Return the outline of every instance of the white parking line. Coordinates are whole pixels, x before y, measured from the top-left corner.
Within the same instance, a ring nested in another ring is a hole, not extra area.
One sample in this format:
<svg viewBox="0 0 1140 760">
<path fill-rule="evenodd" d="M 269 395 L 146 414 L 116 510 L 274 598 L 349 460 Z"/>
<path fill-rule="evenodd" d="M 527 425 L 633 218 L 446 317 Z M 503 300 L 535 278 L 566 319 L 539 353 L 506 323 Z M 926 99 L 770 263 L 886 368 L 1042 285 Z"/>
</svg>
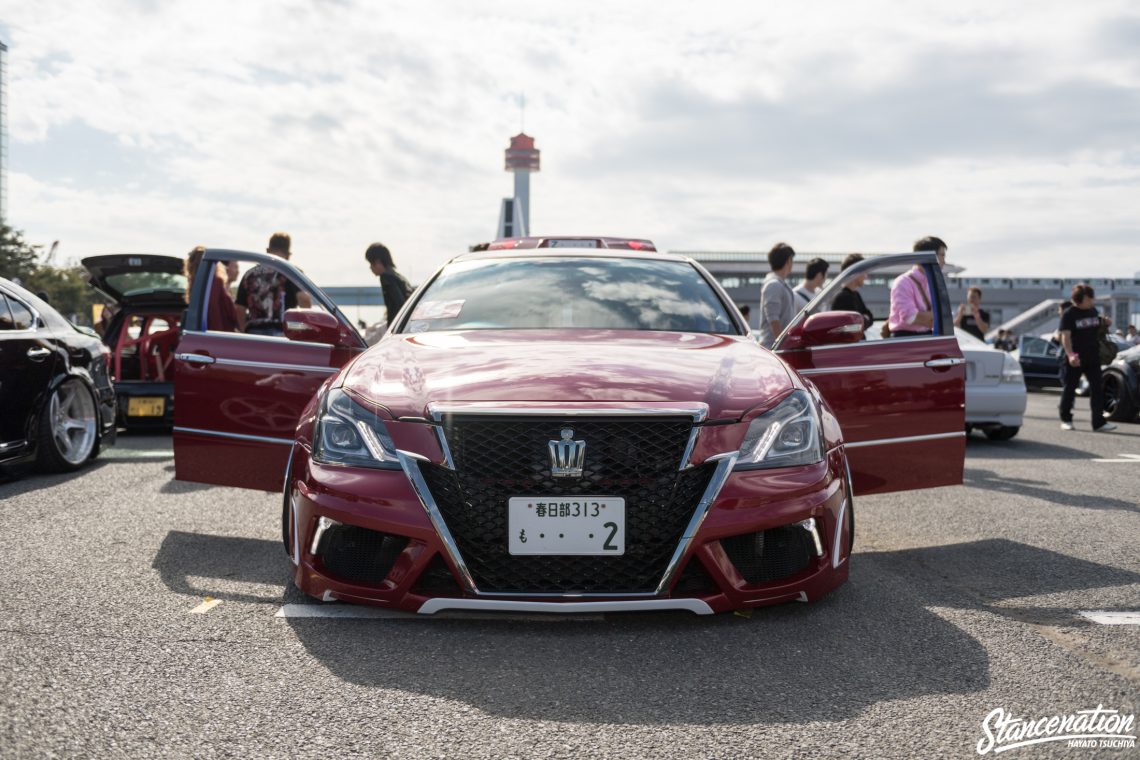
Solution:
<svg viewBox="0 0 1140 760">
<path fill-rule="evenodd" d="M 279 609 L 274 616 L 278 618 L 328 618 L 351 619 L 373 619 L 396 618 L 412 619 L 421 617 L 415 614 L 402 611 L 362 606 L 335 604 L 286 604 Z"/>
<path fill-rule="evenodd" d="M 209 597 L 206 597 L 204 601 L 190 611 L 190 614 L 204 614 L 223 602 L 223 600 Z"/>
<path fill-rule="evenodd" d="M 1080 616 L 1100 624 L 1107 625 L 1140 625 L 1140 610 L 1127 611 L 1090 610 L 1092 611 L 1079 611 Z"/>
<path fill-rule="evenodd" d="M 1090 460 L 1094 462 L 1107 463 L 1123 463 L 1140 464 L 1140 455 L 1125 453 L 1119 455 L 1120 458 L 1102 458 Z"/>
</svg>

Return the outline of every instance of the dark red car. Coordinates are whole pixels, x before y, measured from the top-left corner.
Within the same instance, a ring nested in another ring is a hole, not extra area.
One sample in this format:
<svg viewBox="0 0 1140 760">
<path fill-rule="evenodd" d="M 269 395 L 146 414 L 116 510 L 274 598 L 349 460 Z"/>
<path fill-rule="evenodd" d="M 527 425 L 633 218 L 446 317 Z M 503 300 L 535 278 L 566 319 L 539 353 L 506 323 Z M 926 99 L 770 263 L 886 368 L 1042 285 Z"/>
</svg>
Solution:
<svg viewBox="0 0 1140 760">
<path fill-rule="evenodd" d="M 941 273 L 931 252 L 865 261 L 847 270 L 793 321 L 772 351 L 759 347 L 732 302 L 709 274 L 689 258 L 657 252 L 649 241 L 596 238 L 530 238 L 454 258 L 425 283 L 391 321 L 386 337 L 370 349 L 328 298 L 281 258 L 211 250 L 206 260 L 244 260 L 276 267 L 312 295 L 314 308 L 287 312 L 283 338 L 203 330 L 208 279 L 196 280 L 176 356 L 175 446 L 177 478 L 283 492 L 283 537 L 297 585 L 311 596 L 430 613 L 445 609 L 546 611 L 687 610 L 703 614 L 820 597 L 846 580 L 853 535 L 855 495 L 961 483 L 964 449 L 964 371 Z M 846 281 L 880 266 L 901 272 L 914 263 L 926 268 L 936 309 L 933 335 L 865 342 L 861 315 L 819 311 Z"/>
</svg>

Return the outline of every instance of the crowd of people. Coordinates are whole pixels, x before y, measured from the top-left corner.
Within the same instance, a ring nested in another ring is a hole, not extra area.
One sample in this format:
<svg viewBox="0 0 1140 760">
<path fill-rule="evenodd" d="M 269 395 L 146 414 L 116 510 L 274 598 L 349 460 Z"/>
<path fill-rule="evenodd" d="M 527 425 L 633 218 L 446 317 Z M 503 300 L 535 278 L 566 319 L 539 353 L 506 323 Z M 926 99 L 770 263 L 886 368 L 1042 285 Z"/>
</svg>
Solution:
<svg viewBox="0 0 1140 760">
<path fill-rule="evenodd" d="M 237 261 L 217 261 L 207 293 L 206 318 L 207 330 L 274 336 L 284 335 L 284 314 L 288 309 L 312 307 L 312 296 L 283 272 L 270 264 L 259 264 L 251 268 L 238 281 L 239 265 Z M 401 308 L 413 290 L 407 279 L 397 271 L 390 250 L 381 243 L 372 243 L 365 252 L 365 259 L 372 273 L 379 278 L 383 298 L 388 314 L 393 315 Z M 187 303 L 206 250 L 205 246 L 197 246 L 187 255 L 185 266 L 187 281 Z M 271 235 L 266 252 L 287 261 L 291 258 L 292 241 L 288 233 L 276 232 Z"/>
<path fill-rule="evenodd" d="M 1117 342 L 1106 341 L 1112 320 L 1099 313 L 1095 305 L 1095 291 L 1088 283 L 1073 286 L 1071 300 L 1061 304 L 1058 313 L 1060 324 L 1052 340 L 1063 352 L 1062 376 L 1063 388 L 1059 410 L 1062 429 L 1072 430 L 1072 412 L 1075 393 L 1082 375 L 1089 381 L 1093 431 L 1109 431 L 1115 429 L 1103 416 L 1102 366 L 1115 355 L 1117 343 L 1140 345 L 1136 327 L 1130 324 L 1125 331 L 1116 329 Z M 760 343 L 769 349 L 797 315 L 816 298 L 825 283 L 829 264 L 821 258 L 812 259 L 806 267 L 804 280 L 795 289 L 787 282 L 794 266 L 795 250 L 781 241 L 767 253 L 770 270 L 761 287 L 758 331 Z M 889 312 L 880 331 L 881 338 L 907 338 L 933 334 L 935 314 L 926 267 L 917 264 L 893 279 L 890 289 Z M 991 313 L 982 307 L 982 290 L 977 287 L 969 287 L 966 301 L 957 307 L 953 321 L 955 327 L 983 342 L 991 329 Z M 856 312 L 862 315 L 865 331 L 876 321 L 858 291 L 865 284 L 866 272 L 846 279 L 829 304 L 830 310 Z M 927 236 L 915 242 L 912 250 L 933 252 L 940 268 L 945 268 L 948 245 L 939 237 Z M 1018 347 L 1018 337 L 1011 330 L 998 329 L 992 345 L 999 350 L 1012 351 Z M 853 253 L 843 259 L 841 273 L 864 259 L 863 255 Z"/>
</svg>

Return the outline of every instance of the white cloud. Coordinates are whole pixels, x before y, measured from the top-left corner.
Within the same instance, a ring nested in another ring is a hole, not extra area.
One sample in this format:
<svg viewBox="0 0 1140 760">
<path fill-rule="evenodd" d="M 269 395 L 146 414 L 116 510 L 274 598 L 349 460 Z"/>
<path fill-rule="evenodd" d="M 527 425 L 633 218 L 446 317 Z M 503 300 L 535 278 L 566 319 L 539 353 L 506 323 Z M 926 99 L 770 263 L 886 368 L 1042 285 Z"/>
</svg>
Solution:
<svg viewBox="0 0 1140 760">
<path fill-rule="evenodd" d="M 22 3 L 5 13 L 9 46 L 11 145 L 10 218 L 34 240 L 61 239 L 63 255 L 130 249 L 181 253 L 197 243 L 260 250 L 275 228 L 293 233 L 298 263 L 325 285 L 370 282 L 362 252 L 373 239 L 387 243 L 413 280 L 493 232 L 500 198 L 512 191 L 500 153 L 519 126 L 516 93 L 527 94 L 526 128 L 543 151 L 543 171 L 532 178 L 532 215 L 537 232 L 624 234 L 651 237 L 663 248 L 765 249 L 781 238 L 804 250 L 891 250 L 932 232 L 950 240 L 952 257 L 976 274 L 1071 274 L 1075 245 L 1093 274 L 1130 275 L 1140 267 L 1140 228 L 1134 213 L 1140 162 L 1140 71 L 1133 45 L 1140 23 L 1128 3 L 1039 3 L 1014 9 L 987 3 L 876 3 L 699 5 L 681 2 L 549 6 L 530 3 L 82 3 Z M 35 146 L 81 151 L 58 142 L 75 122 L 115 137 L 127 159 L 97 162 L 99 177 L 59 171 L 31 158 Z M 926 118 L 945 129 L 916 143 L 897 138 L 917 92 Z M 814 114 L 823 127 L 808 135 Z M 945 102 L 954 112 L 930 114 Z"/>
</svg>

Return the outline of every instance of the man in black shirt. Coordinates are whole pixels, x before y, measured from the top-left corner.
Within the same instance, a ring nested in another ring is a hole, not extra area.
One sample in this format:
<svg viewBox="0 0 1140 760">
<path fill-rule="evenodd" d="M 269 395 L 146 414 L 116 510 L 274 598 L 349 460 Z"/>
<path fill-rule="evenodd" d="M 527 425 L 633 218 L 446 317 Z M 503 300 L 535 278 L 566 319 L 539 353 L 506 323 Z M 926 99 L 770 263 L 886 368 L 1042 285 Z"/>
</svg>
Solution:
<svg viewBox="0 0 1140 760">
<path fill-rule="evenodd" d="M 857 290 L 863 285 L 866 279 L 867 274 L 860 274 L 848 280 L 832 301 L 831 309 L 835 311 L 851 311 L 860 313 L 863 317 L 865 331 L 874 321 L 874 317 L 865 304 Z M 841 272 L 847 269 L 864 258 L 861 254 L 854 253 L 845 257 L 841 266 Z"/>
<path fill-rule="evenodd" d="M 387 247 L 379 243 L 373 243 L 366 251 L 365 256 L 370 265 L 372 273 L 379 276 L 382 294 L 387 313 L 387 320 L 390 324 L 413 291 L 407 280 L 396 269 L 391 253 Z"/>
<path fill-rule="evenodd" d="M 1059 409 L 1062 429 L 1073 430 L 1072 415 L 1075 393 L 1082 373 L 1088 378 L 1093 432 L 1105 432 L 1114 430 L 1117 426 L 1106 422 L 1103 413 L 1103 397 L 1102 376 L 1098 345 L 1101 328 L 1104 322 L 1095 308 L 1094 290 L 1089 284 L 1077 284 L 1072 289 L 1072 305 L 1061 317 L 1059 335 L 1065 354 L 1065 381 Z"/>
<path fill-rule="evenodd" d="M 979 287 L 969 287 L 967 295 L 968 303 L 959 305 L 955 318 L 955 326 L 962 329 L 980 340 L 985 341 L 985 333 L 990 328 L 990 313 L 980 307 L 982 293 Z"/>
</svg>

